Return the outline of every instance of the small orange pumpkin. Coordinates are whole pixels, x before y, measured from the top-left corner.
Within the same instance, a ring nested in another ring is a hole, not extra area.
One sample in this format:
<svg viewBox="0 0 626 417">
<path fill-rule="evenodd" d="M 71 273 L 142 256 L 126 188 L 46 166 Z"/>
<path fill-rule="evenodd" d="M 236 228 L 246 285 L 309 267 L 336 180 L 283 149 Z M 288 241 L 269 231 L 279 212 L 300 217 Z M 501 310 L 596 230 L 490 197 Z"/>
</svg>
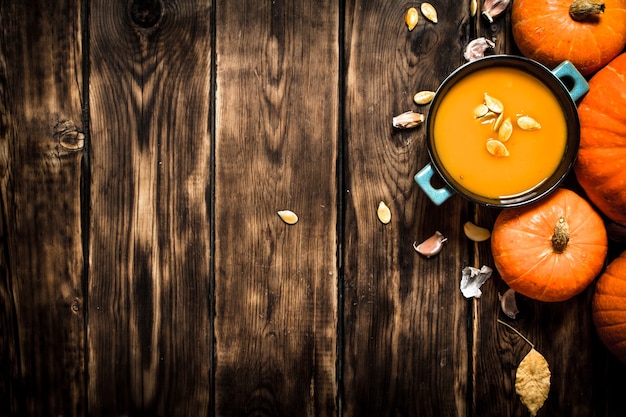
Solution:
<svg viewBox="0 0 626 417">
<path fill-rule="evenodd" d="M 580 145 L 574 169 L 578 181 L 589 198 L 601 212 L 617 223 L 626 226 L 626 115 L 624 111 L 626 107 L 626 53 L 620 55 L 593 76 L 589 82 L 590 90 L 578 106 L 578 110 L 581 128 L 580 133 Z"/>
<path fill-rule="evenodd" d="M 491 237 L 492 254 L 495 266 L 501 277 L 510 287 L 519 293 L 536 300 L 549 302 L 564 301 L 573 297 L 583 291 L 599 274 L 603 268 L 608 246 L 607 233 L 602 219 L 586 200 L 571 190 L 560 188 L 541 200 L 526 206 L 504 209 L 497 217 Z"/>
<path fill-rule="evenodd" d="M 535 60 L 551 68 L 555 67 L 563 61 L 568 60 L 584 75 L 588 75 L 598 70 L 623 51 L 626 44 L 626 0 L 513 0 L 511 15 L 513 37 L 521 53 L 525 56 Z"/>
<path fill-rule="evenodd" d="M 626 251 L 610 263 L 605 272 L 601 275 L 596 284 L 592 301 L 592 317 L 598 336 L 610 352 L 611 352 L 626 365 Z"/>
</svg>

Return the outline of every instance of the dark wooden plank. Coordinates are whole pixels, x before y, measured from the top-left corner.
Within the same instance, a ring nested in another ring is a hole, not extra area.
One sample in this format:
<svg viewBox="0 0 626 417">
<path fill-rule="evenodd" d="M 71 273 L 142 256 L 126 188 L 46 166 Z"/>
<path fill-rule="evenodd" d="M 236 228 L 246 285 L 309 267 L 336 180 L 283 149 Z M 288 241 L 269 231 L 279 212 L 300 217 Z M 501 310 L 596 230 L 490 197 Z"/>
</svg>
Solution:
<svg viewBox="0 0 626 417">
<path fill-rule="evenodd" d="M 337 185 L 336 171 L 338 142 L 338 7 L 335 1 L 259 1 L 219 2 L 216 10 L 217 32 L 217 58 L 215 224 L 216 371 L 215 376 L 216 416 L 282 415 L 335 416 L 337 411 L 336 338 L 337 306 Z M 290 226 L 279 220 L 277 210 L 292 209 L 299 217 L 299 222 Z"/>
<path fill-rule="evenodd" d="M 439 23 L 433 24 L 420 15 L 418 26 L 410 33 L 404 22 L 404 15 L 410 4 L 401 2 L 347 1 L 345 40 L 347 67 L 345 116 L 346 154 L 346 209 L 344 249 L 345 286 L 344 293 L 344 416 L 377 416 L 408 415 L 431 416 L 465 416 L 467 411 L 468 365 L 467 302 L 459 290 L 462 267 L 472 264 L 469 245 L 463 235 L 462 224 L 467 217 L 469 204 L 456 195 L 439 207 L 435 206 L 415 184 L 412 177 L 428 162 L 424 126 L 412 131 L 393 131 L 392 117 L 409 109 L 427 114 L 428 106 L 418 107 L 412 101 L 413 95 L 419 90 L 436 90 L 445 77 L 463 62 L 463 39 L 468 38 L 467 8 L 458 2 L 432 2 L 439 13 Z M 411 244 L 429 238 L 437 229 L 449 239 L 441 253 L 429 259 L 416 254 Z M 376 217 L 376 208 L 381 199 L 389 205 L 393 215 L 391 223 L 383 226 Z"/>
<path fill-rule="evenodd" d="M 91 415 L 151 415 L 174 416 L 207 415 L 210 407 L 211 325 L 210 288 L 210 240 L 211 140 L 210 129 L 211 3 L 188 0 L 113 2 L 102 0 L 90 3 L 90 95 L 91 137 L 90 157 L 91 217 L 89 235 L 89 321 L 88 325 L 89 381 L 88 392 Z"/>
<path fill-rule="evenodd" d="M 83 144 L 78 141 L 82 124 L 81 97 L 83 91 L 81 37 L 81 1 L 64 0 L 56 2 L 38 1 L 0 2 L 0 188 L 2 196 L 2 278 L 0 282 L 0 402 L 0 415 L 22 415 L 35 416 L 54 415 L 75 416 L 84 414 L 86 407 L 84 392 L 84 340 L 83 253 L 81 237 L 81 169 Z"/>
</svg>

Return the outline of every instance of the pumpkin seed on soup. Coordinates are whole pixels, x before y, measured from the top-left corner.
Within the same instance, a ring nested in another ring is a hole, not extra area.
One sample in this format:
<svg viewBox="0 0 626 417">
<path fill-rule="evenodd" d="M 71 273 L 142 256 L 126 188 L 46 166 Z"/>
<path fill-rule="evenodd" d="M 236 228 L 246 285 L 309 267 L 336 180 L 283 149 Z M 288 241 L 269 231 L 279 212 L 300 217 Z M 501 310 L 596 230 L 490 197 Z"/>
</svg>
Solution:
<svg viewBox="0 0 626 417">
<path fill-rule="evenodd" d="M 524 130 L 536 130 L 541 128 L 541 126 L 536 120 L 529 116 L 522 116 L 517 119 L 517 123 L 520 128 Z"/>
<path fill-rule="evenodd" d="M 503 143 L 496 139 L 491 138 L 487 140 L 486 145 L 487 151 L 492 155 L 498 157 L 505 157 L 509 156 L 509 151 Z"/>
<path fill-rule="evenodd" d="M 499 100 L 494 97 L 490 96 L 489 94 L 485 93 L 484 96 L 485 101 L 485 105 L 492 111 L 496 113 L 502 113 L 504 109 L 503 103 Z"/>
<path fill-rule="evenodd" d="M 478 118 L 482 124 L 494 123 L 497 117 L 497 114 L 491 111 L 488 111 L 487 113 L 482 116 Z"/>
<path fill-rule="evenodd" d="M 488 107 L 483 103 L 482 103 L 477 106 L 474 109 L 473 113 L 475 118 L 480 118 L 486 115 L 489 111 Z"/>
<path fill-rule="evenodd" d="M 501 125 L 498 130 L 498 138 L 501 142 L 505 142 L 509 140 L 513 132 L 513 125 L 510 118 L 506 118 L 501 124 Z"/>
<path fill-rule="evenodd" d="M 504 113 L 500 113 L 495 121 L 493 126 L 493 130 L 497 132 L 499 129 L 504 117 Z"/>
</svg>

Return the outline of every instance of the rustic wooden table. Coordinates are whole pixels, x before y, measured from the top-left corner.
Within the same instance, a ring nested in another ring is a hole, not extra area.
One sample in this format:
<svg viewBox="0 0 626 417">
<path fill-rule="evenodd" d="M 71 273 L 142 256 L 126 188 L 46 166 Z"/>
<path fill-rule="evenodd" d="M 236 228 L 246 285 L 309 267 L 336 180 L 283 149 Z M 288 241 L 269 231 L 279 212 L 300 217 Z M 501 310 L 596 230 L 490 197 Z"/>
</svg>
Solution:
<svg viewBox="0 0 626 417">
<path fill-rule="evenodd" d="M 423 129 L 393 130 L 392 117 L 407 110 L 429 111 L 411 101 L 415 91 L 436 89 L 446 76 L 465 62 L 462 51 L 470 40 L 483 35 L 495 41 L 494 53 L 515 53 L 506 13 L 491 24 L 469 12 L 469 0 L 431 0 L 440 15 L 436 25 L 422 18 L 411 33 L 404 24 L 404 11 L 417 2 L 378 0 L 214 0 L 57 0 L 0 0 L 0 231 L 0 416 L 518 416 L 529 415 L 514 390 L 515 369 L 531 346 L 497 320 L 508 322 L 531 340 L 546 358 L 552 371 L 551 390 L 539 416 L 626 416 L 626 369 L 597 340 L 590 316 L 590 289 L 571 301 L 549 304 L 518 297 L 521 313 L 514 321 L 503 316 L 498 299 L 507 287 L 494 273 L 479 299 L 465 299 L 458 287 L 464 266 L 493 266 L 488 243 L 472 244 L 461 228 L 468 219 L 490 228 L 499 211 L 478 207 L 456 195 L 437 208 L 414 183 L 413 175 L 428 162 Z M 411 246 L 438 231 L 448 237 L 444 250 L 433 258 L 420 257 Z M 380 200 L 390 205 L 393 220 L 384 226 L 375 215 Z M 276 214 L 283 208 L 298 213 L 299 223 L 288 226 Z M 622 247 L 612 242 L 612 257 Z"/>
</svg>

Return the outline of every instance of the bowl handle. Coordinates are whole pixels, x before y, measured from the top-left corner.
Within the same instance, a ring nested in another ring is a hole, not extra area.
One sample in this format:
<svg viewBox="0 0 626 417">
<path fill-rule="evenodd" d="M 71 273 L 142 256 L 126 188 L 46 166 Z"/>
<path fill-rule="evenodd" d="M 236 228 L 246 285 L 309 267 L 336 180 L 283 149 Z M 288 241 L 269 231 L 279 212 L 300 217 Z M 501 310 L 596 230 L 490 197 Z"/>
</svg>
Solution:
<svg viewBox="0 0 626 417">
<path fill-rule="evenodd" d="M 564 61 L 551 71 L 558 78 L 559 78 L 569 92 L 570 96 L 575 102 L 583 96 L 589 91 L 589 85 L 585 79 L 571 62 L 566 60 Z"/>
<path fill-rule="evenodd" d="M 440 205 L 454 194 L 453 190 L 446 186 L 439 188 L 434 188 L 431 183 L 431 180 L 435 172 L 430 162 L 415 175 L 414 180 L 432 201 L 434 203 L 439 206 Z"/>
</svg>

